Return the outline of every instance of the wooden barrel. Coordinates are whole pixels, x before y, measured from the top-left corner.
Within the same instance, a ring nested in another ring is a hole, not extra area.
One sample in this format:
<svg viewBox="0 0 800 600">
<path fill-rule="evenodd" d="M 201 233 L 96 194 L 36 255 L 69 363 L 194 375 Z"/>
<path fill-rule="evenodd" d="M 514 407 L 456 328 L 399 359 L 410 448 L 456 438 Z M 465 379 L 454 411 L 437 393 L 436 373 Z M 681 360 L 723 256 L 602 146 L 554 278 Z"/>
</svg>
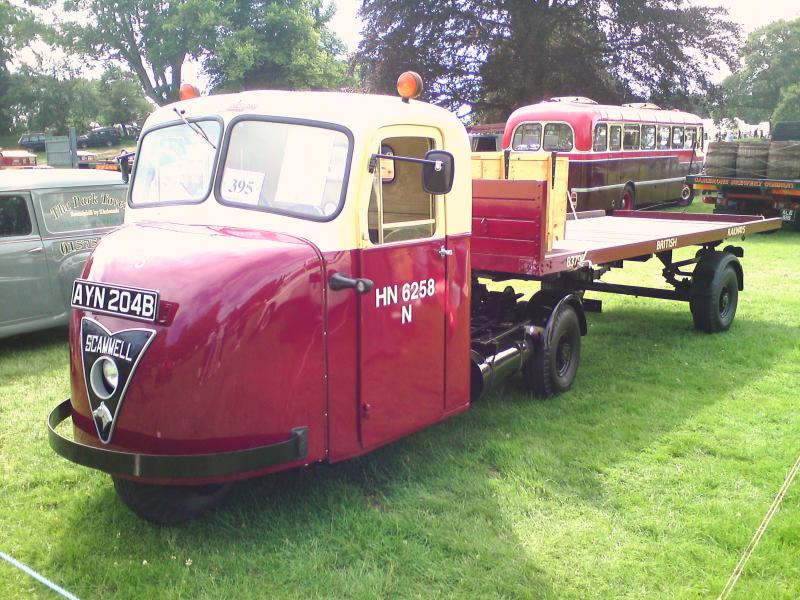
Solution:
<svg viewBox="0 0 800 600">
<path fill-rule="evenodd" d="M 770 142 L 768 158 L 767 175 L 767 179 L 792 180 L 800 180 L 800 142 L 790 141 Z"/>
<path fill-rule="evenodd" d="M 737 154 L 739 142 L 711 142 L 709 146 L 705 162 L 705 171 L 707 175 L 719 177 L 735 177 Z"/>
<path fill-rule="evenodd" d="M 766 177 L 769 148 L 769 142 L 746 142 L 740 144 L 738 149 L 736 163 L 736 177 L 743 178 L 758 179 L 762 179 Z"/>
</svg>

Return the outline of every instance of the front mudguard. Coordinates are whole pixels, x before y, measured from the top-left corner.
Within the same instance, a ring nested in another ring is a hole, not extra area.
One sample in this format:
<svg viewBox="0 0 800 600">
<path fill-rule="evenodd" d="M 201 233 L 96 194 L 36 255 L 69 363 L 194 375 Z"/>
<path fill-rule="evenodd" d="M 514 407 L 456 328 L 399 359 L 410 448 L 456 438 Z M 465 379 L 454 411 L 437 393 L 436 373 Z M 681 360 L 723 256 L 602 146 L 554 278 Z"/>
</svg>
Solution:
<svg viewBox="0 0 800 600">
<path fill-rule="evenodd" d="M 532 296 L 528 303 L 527 309 L 530 320 L 529 333 L 535 345 L 540 348 L 549 347 L 552 335 L 552 325 L 555 315 L 563 304 L 570 304 L 575 310 L 579 321 L 581 336 L 585 336 L 588 331 L 587 322 L 581 298 L 577 293 L 554 289 L 543 289 Z"/>
<path fill-rule="evenodd" d="M 73 409 L 69 398 L 53 408 L 48 418 L 48 441 L 54 451 L 72 462 L 122 477 L 149 479 L 190 480 L 219 478 L 223 479 L 250 472 L 256 472 L 307 458 L 308 427 L 293 428 L 288 439 L 274 444 L 234 451 L 198 454 L 147 454 L 121 451 L 93 446 L 68 439 L 56 431 L 59 424 L 73 415 Z"/>
</svg>

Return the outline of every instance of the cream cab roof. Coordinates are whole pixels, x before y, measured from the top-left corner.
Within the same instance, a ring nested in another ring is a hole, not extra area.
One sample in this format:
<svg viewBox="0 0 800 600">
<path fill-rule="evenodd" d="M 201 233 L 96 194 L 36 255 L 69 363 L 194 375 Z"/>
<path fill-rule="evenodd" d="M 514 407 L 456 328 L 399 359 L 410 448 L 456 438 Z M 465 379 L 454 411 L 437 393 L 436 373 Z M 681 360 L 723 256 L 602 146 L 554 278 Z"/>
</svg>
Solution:
<svg viewBox="0 0 800 600">
<path fill-rule="evenodd" d="M 390 125 L 405 124 L 430 125 L 439 128 L 445 137 L 451 132 L 464 132 L 464 127 L 456 116 L 442 108 L 420 101 L 402 102 L 401 97 L 352 93 L 261 90 L 201 97 L 174 103 L 156 110 L 146 121 L 144 130 L 160 124 L 178 119 L 175 110 L 185 110 L 184 117 L 220 116 L 225 123 L 242 114 L 286 117 L 330 122 L 347 127 L 358 137 L 359 133 Z"/>
<path fill-rule="evenodd" d="M 140 142 L 151 128 L 169 122 L 178 122 L 177 108 L 187 118 L 220 117 L 226 125 L 237 116 L 252 116 L 292 118 L 331 123 L 346 127 L 353 133 L 354 145 L 345 203 L 342 212 L 332 221 L 320 222 L 262 211 L 256 211 L 223 205 L 215 199 L 213 191 L 201 204 L 132 207 L 126 211 L 125 222 L 162 221 L 201 225 L 221 225 L 262 229 L 295 235 L 309 240 L 323 251 L 352 249 L 369 245 L 369 240 L 364 240 L 368 204 L 373 176 L 368 169 L 371 155 L 377 151 L 382 128 L 389 127 L 394 136 L 407 130 L 413 136 L 415 127 L 429 127 L 437 130 L 443 142 L 443 149 L 453 153 L 455 160 L 455 180 L 451 192 L 437 201 L 438 210 L 444 212 L 447 235 L 467 233 L 471 226 L 471 173 L 469 140 L 465 128 L 455 115 L 442 108 L 420 101 L 403 102 L 400 97 L 347 93 L 268 91 L 248 91 L 235 94 L 217 95 L 182 101 L 158 109 L 146 120 Z M 310 150 L 308 160 L 314 160 L 314 153 Z"/>
</svg>

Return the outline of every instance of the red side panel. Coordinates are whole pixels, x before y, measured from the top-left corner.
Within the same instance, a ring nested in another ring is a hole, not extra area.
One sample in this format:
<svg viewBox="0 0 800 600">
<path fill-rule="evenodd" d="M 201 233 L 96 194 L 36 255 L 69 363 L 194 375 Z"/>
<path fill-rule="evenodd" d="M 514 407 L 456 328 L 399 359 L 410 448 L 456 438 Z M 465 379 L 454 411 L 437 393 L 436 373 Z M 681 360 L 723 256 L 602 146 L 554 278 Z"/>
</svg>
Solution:
<svg viewBox="0 0 800 600">
<path fill-rule="evenodd" d="M 470 294 L 471 278 L 470 255 L 470 235 L 465 235 L 447 237 L 447 247 L 454 252 L 448 257 L 447 268 L 446 310 L 445 315 L 446 354 L 445 411 L 452 412 L 465 408 L 469 405 L 470 393 Z"/>
<path fill-rule="evenodd" d="M 473 180 L 473 209 L 471 249 L 472 267 L 479 271 L 502 271 L 532 275 L 543 259 L 542 232 L 547 194 L 547 183 L 542 181 Z"/>
</svg>

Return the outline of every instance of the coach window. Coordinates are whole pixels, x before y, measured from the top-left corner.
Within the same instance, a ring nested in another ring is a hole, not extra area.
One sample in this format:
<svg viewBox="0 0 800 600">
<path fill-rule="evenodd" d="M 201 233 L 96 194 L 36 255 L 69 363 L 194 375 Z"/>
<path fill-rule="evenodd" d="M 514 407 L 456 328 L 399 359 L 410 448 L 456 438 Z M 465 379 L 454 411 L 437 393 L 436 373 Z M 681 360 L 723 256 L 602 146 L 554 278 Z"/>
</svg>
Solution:
<svg viewBox="0 0 800 600">
<path fill-rule="evenodd" d="M 541 148 L 542 125 L 538 123 L 528 123 L 520 126 L 515 130 L 512 145 L 513 150 L 523 150 L 536 151 Z"/>
<path fill-rule="evenodd" d="M 667 150 L 670 148 L 670 144 L 671 130 L 669 126 L 660 126 L 658 129 L 658 146 L 657 146 L 659 150 Z"/>
<path fill-rule="evenodd" d="M 403 161 L 380 159 L 380 163 L 391 162 L 391 168 L 383 164 L 374 171 L 368 214 L 369 239 L 374 244 L 378 244 L 419 239 L 432 237 L 436 230 L 435 197 L 425 192 L 421 186 L 422 168 L 420 164 Z M 395 137 L 383 140 L 381 148 L 391 147 L 395 155 L 422 159 L 428 151 L 436 147 L 432 139 L 421 137 Z M 390 171 L 392 175 L 391 180 L 386 176 Z"/>
<path fill-rule="evenodd" d="M 672 127 L 672 149 L 682 149 L 684 140 L 684 127 Z"/>
<path fill-rule="evenodd" d="M 623 148 L 626 150 L 639 150 L 639 145 L 640 129 L 638 125 L 624 125 Z"/>
<path fill-rule="evenodd" d="M 573 146 L 573 137 L 572 130 L 568 124 L 549 123 L 544 126 L 544 136 L 543 149 L 546 151 L 556 151 L 567 152 L 572 150 Z"/>
<path fill-rule="evenodd" d="M 687 127 L 685 131 L 685 135 L 684 146 L 685 149 L 693 149 L 697 142 L 697 132 L 696 128 L 691 127 Z"/>
<path fill-rule="evenodd" d="M 642 128 L 642 141 L 641 148 L 644 150 L 651 150 L 655 149 L 656 145 L 656 129 L 654 125 L 643 125 Z"/>
<path fill-rule="evenodd" d="M 18 196 L 8 196 L 4 197 L 0 197 L 0 237 L 25 236 L 32 234 L 32 225 L 25 198 Z"/>
<path fill-rule="evenodd" d="M 602 123 L 595 126 L 594 134 L 593 151 L 598 152 L 602 152 L 607 150 L 608 138 L 608 128 L 607 124 Z"/>
<path fill-rule="evenodd" d="M 621 149 L 622 145 L 622 130 L 621 126 L 610 126 L 610 150 L 617 151 Z"/>
</svg>

